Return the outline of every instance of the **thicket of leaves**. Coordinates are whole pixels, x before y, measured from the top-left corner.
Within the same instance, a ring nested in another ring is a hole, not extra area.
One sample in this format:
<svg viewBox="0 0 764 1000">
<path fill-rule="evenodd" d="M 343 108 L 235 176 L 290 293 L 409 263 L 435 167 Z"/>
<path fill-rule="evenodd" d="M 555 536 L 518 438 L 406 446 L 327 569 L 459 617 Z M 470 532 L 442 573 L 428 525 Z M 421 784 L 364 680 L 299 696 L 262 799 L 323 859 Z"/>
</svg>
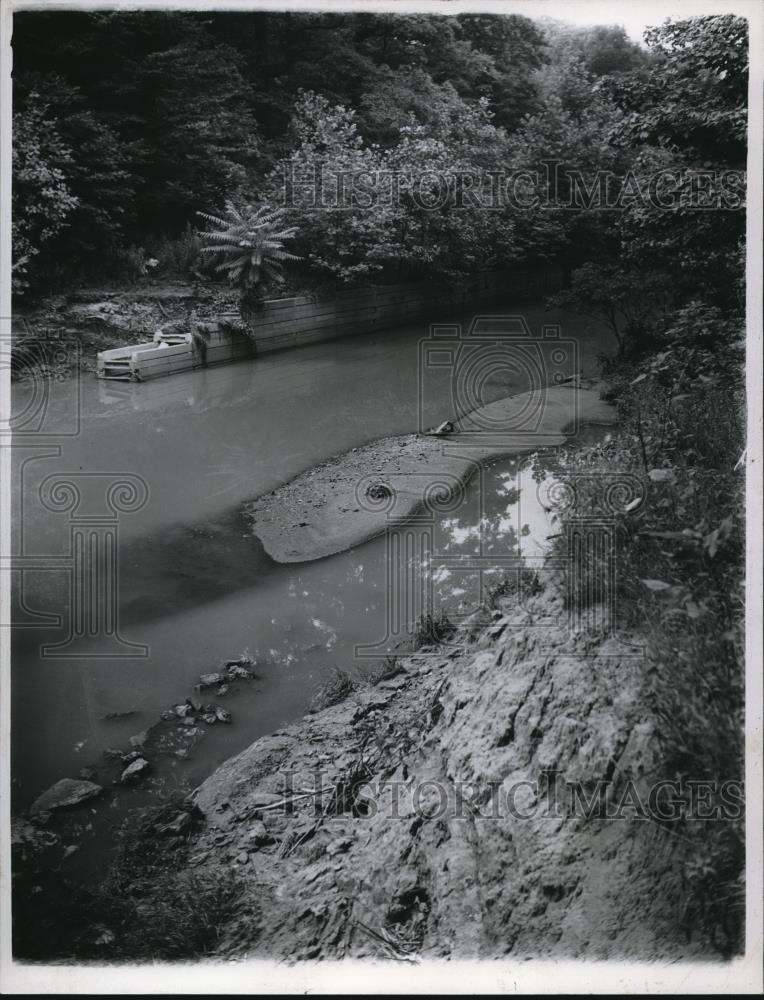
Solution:
<svg viewBox="0 0 764 1000">
<path fill-rule="evenodd" d="M 303 177 L 322 169 L 326 185 L 350 172 L 386 172 L 414 180 L 418 192 L 349 208 L 290 206 L 289 223 L 299 228 L 300 282 L 354 283 L 431 275 L 442 277 L 526 259 L 559 259 L 570 269 L 592 262 L 616 263 L 650 284 L 650 271 L 669 275 L 682 303 L 703 283 L 717 290 L 720 305 L 736 282 L 743 222 L 742 211 L 657 210 L 636 200 L 618 213 L 514 204 L 486 210 L 437 205 L 440 176 L 451 176 L 457 200 L 470 178 L 517 171 L 543 172 L 545 162 L 559 163 L 548 194 L 559 202 L 571 194 L 570 170 L 590 180 L 603 170 L 647 184 L 660 169 L 717 170 L 743 166 L 745 158 L 746 22 L 730 15 L 679 22 L 648 31 L 648 50 L 635 46 L 618 27 L 583 29 L 519 16 L 183 12 L 19 12 L 14 19 L 14 244 L 16 289 L 45 292 L 79 277 L 140 276 L 153 258 L 155 275 L 188 277 L 200 267 L 188 229 L 198 210 L 219 213 L 226 202 L 280 205 L 284 198 L 284 170 Z M 605 295 L 635 283 L 610 269 L 599 282 Z"/>
<path fill-rule="evenodd" d="M 67 169 L 72 162 L 72 153 L 58 132 L 55 120 L 48 114 L 49 108 L 35 91 L 29 95 L 26 112 L 14 114 L 13 126 L 14 138 L 12 156 L 13 182 L 12 209 L 13 270 L 14 285 L 19 289 L 26 287 L 28 270 L 34 266 L 34 259 L 45 245 L 51 241 L 68 225 L 71 214 L 79 203 L 67 180 Z"/>
<path fill-rule="evenodd" d="M 552 108 L 560 91 L 565 116 L 563 146 L 581 132 L 583 115 L 589 122 L 587 136 L 569 149 L 573 161 L 608 117 L 602 99 L 592 112 L 591 83 L 614 69 L 642 65 L 648 57 L 616 28 L 577 29 L 537 24 L 524 16 L 236 12 L 78 12 L 28 11 L 14 16 L 14 121 L 20 182 L 14 197 L 15 257 L 31 292 L 45 292 L 79 277 L 137 277 L 150 257 L 158 261 L 156 273 L 188 277 L 186 228 L 199 210 L 217 213 L 227 201 L 258 203 L 283 196 L 279 163 L 323 156 L 331 173 L 349 165 L 404 171 L 500 169 L 553 149 L 558 129 Z M 301 248 L 311 275 L 345 283 L 404 273 L 442 275 L 501 263 L 529 254 L 551 257 L 567 242 L 561 226 L 527 213 L 423 212 L 410 198 L 394 211 L 301 217 Z"/>
<path fill-rule="evenodd" d="M 744 328 L 739 320 L 696 300 L 675 313 L 660 349 L 635 358 L 611 360 L 609 374 L 619 418 L 618 432 L 594 448 L 574 450 L 561 462 L 561 477 L 585 471 L 603 488 L 627 471 L 642 481 L 646 492 L 644 503 L 617 516 L 614 603 L 619 633 L 646 642 L 643 673 L 644 701 L 656 722 L 655 737 L 658 763 L 650 779 L 674 781 L 689 811 L 692 782 L 706 783 L 709 810 L 721 807 L 725 782 L 744 782 L 745 720 L 745 513 Z M 705 820 L 695 815 L 670 825 L 664 836 L 682 844 L 684 926 L 689 939 L 708 942 L 729 957 L 743 945 L 745 840 L 744 817 Z M 584 566 L 578 565 L 568 594 L 576 607 L 585 607 L 610 570 L 594 552 Z M 565 553 L 572 523 L 563 523 L 560 550 Z"/>
<path fill-rule="evenodd" d="M 647 191 L 653 185 L 655 200 L 634 197 L 625 201 L 621 209 L 600 219 L 601 240 L 587 256 L 586 269 L 573 277 L 572 287 L 558 300 L 558 304 L 603 308 L 605 301 L 629 314 L 634 291 L 642 283 L 652 303 L 663 302 L 659 314 L 622 317 L 632 342 L 647 341 L 669 320 L 664 293 L 654 289 L 657 274 L 669 280 L 675 309 L 698 297 L 729 312 L 742 309 L 741 280 L 745 223 L 743 184 L 739 172 L 745 165 L 745 129 L 747 110 L 747 26 L 744 19 L 729 15 L 668 23 L 645 33 L 652 57 L 649 66 L 601 79 L 598 93 L 618 108 L 616 115 L 607 117 L 606 142 L 611 150 L 619 150 L 638 190 Z"/>
<path fill-rule="evenodd" d="M 569 456 L 574 470 L 581 464 L 605 478 L 615 470 L 632 472 L 646 484 L 647 500 L 638 512 L 618 518 L 617 603 L 620 625 L 648 638 L 644 692 L 657 720 L 662 763 L 656 779 L 715 782 L 742 781 L 744 772 L 745 530 L 745 412 L 744 213 L 738 208 L 697 209 L 685 203 L 661 212 L 636 201 L 612 219 L 608 255 L 597 253 L 573 272 L 568 288 L 554 297 L 553 304 L 587 313 L 610 325 L 618 337 L 619 353 L 604 363 L 612 399 L 619 411 L 619 432 L 604 444 Z M 706 189 L 713 197 L 722 174 L 743 164 L 747 76 L 745 21 L 727 16 L 666 25 L 647 35 L 656 57 L 649 73 L 638 72 L 605 83 L 622 113 L 612 137 L 617 149 L 640 145 L 633 167 L 642 171 L 668 163 L 685 171 L 685 186 L 703 171 L 711 172 Z M 744 924 L 744 825 L 741 821 L 687 822 L 678 832 L 687 845 L 685 919 L 688 935 L 704 937 L 726 954 L 740 950 Z M 585 601 L 592 576 L 601 580 L 607 569 L 595 559 L 579 573 L 581 588 L 574 600 Z"/>
</svg>

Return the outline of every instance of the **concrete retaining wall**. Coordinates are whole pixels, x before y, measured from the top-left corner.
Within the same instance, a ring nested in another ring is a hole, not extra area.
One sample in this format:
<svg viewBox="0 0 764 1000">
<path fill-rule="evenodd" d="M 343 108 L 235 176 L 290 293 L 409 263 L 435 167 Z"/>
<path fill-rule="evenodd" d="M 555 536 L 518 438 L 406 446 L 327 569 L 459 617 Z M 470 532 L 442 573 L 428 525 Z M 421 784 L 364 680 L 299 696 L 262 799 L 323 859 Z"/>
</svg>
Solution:
<svg viewBox="0 0 764 1000">
<path fill-rule="evenodd" d="M 190 332 L 174 336 L 171 344 L 163 343 L 158 333 L 154 342 L 126 346 L 98 353 L 97 373 L 101 379 L 143 380 L 278 350 L 365 333 L 370 330 L 419 321 L 455 321 L 470 309 L 487 307 L 492 301 L 518 302 L 540 297 L 562 286 L 564 274 L 559 264 L 484 273 L 449 283 L 412 283 L 350 290 L 338 293 L 330 299 L 299 297 L 266 301 L 253 323 L 254 336 L 250 338 L 234 330 L 241 323 L 238 312 L 218 316 L 218 329 L 208 329 L 206 347 L 194 346 Z"/>
<path fill-rule="evenodd" d="M 435 321 L 456 318 L 461 312 L 478 305 L 484 306 L 494 300 L 519 301 L 540 297 L 560 287 L 563 282 L 563 269 L 557 265 L 486 273 L 450 283 L 416 283 L 348 290 L 326 300 L 302 297 L 266 301 L 253 323 L 256 354 L 363 333 L 427 317 Z M 220 316 L 221 321 L 238 321 L 238 314 L 233 313 Z"/>
</svg>

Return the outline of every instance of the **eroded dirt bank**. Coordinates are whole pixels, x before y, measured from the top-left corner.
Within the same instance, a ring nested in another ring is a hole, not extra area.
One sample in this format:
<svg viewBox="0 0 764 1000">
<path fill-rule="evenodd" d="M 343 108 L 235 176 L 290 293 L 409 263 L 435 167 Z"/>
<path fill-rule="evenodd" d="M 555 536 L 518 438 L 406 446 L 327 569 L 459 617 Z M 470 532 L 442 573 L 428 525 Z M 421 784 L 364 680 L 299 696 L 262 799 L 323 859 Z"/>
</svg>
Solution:
<svg viewBox="0 0 764 1000">
<path fill-rule="evenodd" d="M 12 324 L 13 346 L 13 376 L 21 379 L 48 375 L 60 378 L 79 372 L 95 372 L 98 351 L 129 344 L 150 341 L 158 330 L 187 330 L 192 319 L 208 320 L 235 307 L 236 295 L 226 286 L 201 283 L 151 283 L 145 282 L 89 289 L 81 289 L 33 303 L 22 303 L 14 312 Z"/>
<path fill-rule="evenodd" d="M 445 645 L 399 659 L 390 678 L 355 691 L 347 700 L 257 742 L 217 770 L 193 795 L 204 817 L 187 842 L 187 874 L 205 884 L 232 877 L 237 898 L 219 930 L 213 953 L 300 959 L 355 957 L 551 955 L 652 959 L 703 955 L 706 942 L 688 939 L 683 925 L 685 844 L 670 828 L 633 816 L 633 788 L 647 799 L 647 778 L 656 760 L 656 721 L 646 709 L 641 687 L 646 665 L 634 646 L 594 642 L 567 632 L 561 603 L 550 586 L 520 607 L 515 596 L 500 600 L 497 611 L 483 613 Z M 619 812 L 619 818 L 588 818 L 569 798 L 572 785 Z"/>
<path fill-rule="evenodd" d="M 359 683 L 344 700 L 257 741 L 218 768 L 190 797 L 150 811 L 124 836 L 124 852 L 94 893 L 61 884 L 61 900 L 38 915 L 39 934 L 16 946 L 18 957 L 72 959 L 111 961 L 165 958 L 267 958 L 287 961 L 372 957 L 385 959 L 535 957 L 654 960 L 721 958 L 726 944 L 687 916 L 700 849 L 680 825 L 660 819 L 650 790 L 660 771 L 660 727 L 644 691 L 652 666 L 635 644 L 571 632 L 555 579 L 539 573 L 532 597 L 510 592 L 478 612 L 445 642 L 390 661 L 378 683 Z M 29 868 L 25 883 L 35 893 L 34 864 L 47 871 L 45 830 L 29 827 L 21 848 Z M 23 907 L 35 905 L 25 891 Z"/>
</svg>

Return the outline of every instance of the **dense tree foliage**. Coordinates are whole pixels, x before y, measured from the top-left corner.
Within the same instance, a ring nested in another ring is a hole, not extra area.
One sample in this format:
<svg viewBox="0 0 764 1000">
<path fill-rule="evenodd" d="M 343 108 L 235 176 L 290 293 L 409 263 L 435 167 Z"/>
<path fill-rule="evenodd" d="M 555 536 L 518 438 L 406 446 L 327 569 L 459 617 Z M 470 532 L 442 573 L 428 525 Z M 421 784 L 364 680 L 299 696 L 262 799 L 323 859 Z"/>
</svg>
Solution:
<svg viewBox="0 0 764 1000">
<path fill-rule="evenodd" d="M 57 128 L 57 122 L 49 114 L 49 108 L 35 91 L 29 94 L 25 110 L 14 115 L 12 164 L 13 174 L 13 258 L 14 280 L 22 289 L 26 284 L 25 277 L 34 257 L 67 225 L 68 219 L 78 203 L 70 188 L 68 177 L 73 160 L 72 152 L 62 139 Z"/>
<path fill-rule="evenodd" d="M 54 131 L 60 150 L 48 149 L 48 162 L 78 207 L 65 229 L 54 221 L 72 207 L 64 200 L 39 239 L 27 223 L 19 221 L 18 258 L 37 256 L 36 272 L 49 282 L 64 258 L 86 271 L 120 259 L 120 251 L 180 233 L 198 208 L 215 210 L 230 196 L 257 193 L 269 172 L 290 149 L 290 126 L 301 91 L 317 93 L 328 107 L 353 108 L 359 135 L 368 143 L 394 147 L 412 117 L 419 125 L 437 127 L 446 109 L 467 114 L 482 98 L 499 124 L 514 127 L 535 104 L 537 91 L 534 75 L 546 49 L 541 32 L 525 17 L 502 18 L 278 13 L 20 12 L 14 19 L 14 95 L 18 142 L 48 144 Z M 26 189 L 16 202 L 19 216 L 28 202 L 34 214 L 34 192 Z M 41 177 L 37 201 L 47 189 Z M 40 101 L 45 104 L 46 117 L 40 118 Z"/>
<path fill-rule="evenodd" d="M 198 211 L 221 213 L 226 202 L 286 207 L 288 225 L 297 227 L 296 252 L 304 259 L 299 280 L 347 283 L 457 273 L 525 259 L 562 259 L 571 270 L 589 263 L 584 282 L 591 286 L 599 260 L 611 267 L 594 284 L 633 289 L 637 274 L 671 273 L 679 306 L 701 289 L 722 308 L 740 294 L 737 279 L 743 221 L 741 184 L 723 174 L 745 164 L 747 24 L 732 15 L 668 24 L 647 33 L 647 50 L 629 41 L 620 27 L 580 28 L 518 16 L 243 12 L 88 12 L 28 11 L 14 16 L 14 241 L 17 287 L 40 293 L 78 277 L 139 276 L 149 256 L 159 260 L 159 273 L 198 269 L 198 243 L 190 231 Z M 604 171 L 645 191 L 658 173 L 682 172 L 668 195 L 677 205 L 667 212 L 637 197 L 594 212 L 586 200 Z M 330 196 L 348 177 L 396 177 L 394 197 L 370 182 L 347 203 Z M 697 211 L 692 200 L 697 189 L 721 210 Z M 311 205 L 307 186 L 317 176 L 323 202 Z M 304 197 L 284 200 L 292 181 Z"/>
</svg>

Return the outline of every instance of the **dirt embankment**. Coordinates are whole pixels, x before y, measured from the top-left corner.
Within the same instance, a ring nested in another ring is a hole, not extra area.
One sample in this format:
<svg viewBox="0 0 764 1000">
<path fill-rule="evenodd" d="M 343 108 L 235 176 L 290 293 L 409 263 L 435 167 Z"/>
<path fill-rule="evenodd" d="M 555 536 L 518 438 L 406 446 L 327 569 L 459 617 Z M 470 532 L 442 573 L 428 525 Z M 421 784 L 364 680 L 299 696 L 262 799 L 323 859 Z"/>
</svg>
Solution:
<svg viewBox="0 0 764 1000">
<path fill-rule="evenodd" d="M 244 509 L 267 553 L 279 563 L 295 563 L 320 558 L 346 550 L 384 531 L 390 524 L 403 521 L 424 505 L 435 511 L 446 509 L 480 462 L 508 454 L 519 455 L 563 444 L 570 433 L 585 423 L 613 424 L 615 410 L 601 399 L 597 390 L 572 383 L 520 393 L 495 401 L 453 421 L 446 435 L 408 435 L 377 440 L 334 458 L 306 472 L 276 490 L 247 504 Z M 532 424 L 526 416 L 535 412 L 538 418 Z"/>
<path fill-rule="evenodd" d="M 210 284 L 153 284 L 148 282 L 124 287 L 81 289 L 34 304 L 22 303 L 14 309 L 12 325 L 14 377 L 23 378 L 33 375 L 65 376 L 77 370 L 95 371 L 97 352 L 125 344 L 150 341 L 158 330 L 177 324 L 186 330 L 192 316 L 202 320 L 236 308 L 236 294 L 225 286 Z"/>
<path fill-rule="evenodd" d="M 233 876 L 239 897 L 220 928 L 215 954 L 303 959 L 375 956 L 386 958 L 549 955 L 601 958 L 665 959 L 706 955 L 707 941 L 688 941 L 683 924 L 685 842 L 664 826 L 633 815 L 634 792 L 647 800 L 648 777 L 655 764 L 657 723 L 646 707 L 642 686 L 646 666 L 637 647 L 610 641 L 600 645 L 567 630 L 562 604 L 548 584 L 545 592 L 520 604 L 510 596 L 443 645 L 398 660 L 388 680 L 357 689 L 347 700 L 258 741 L 219 768 L 193 795 L 205 819 L 188 841 L 188 871 L 205 884 Z M 593 800 L 619 816 L 585 815 Z"/>
<path fill-rule="evenodd" d="M 551 571 L 541 571 L 532 597 L 511 594 L 495 599 L 495 610 L 481 610 L 444 643 L 389 661 L 386 675 L 376 683 L 357 683 L 344 700 L 259 740 L 218 768 L 192 795 L 149 813 L 123 840 L 125 853 L 92 895 L 63 885 L 64 898 L 37 916 L 44 947 L 55 941 L 58 959 L 261 958 L 288 960 L 540 957 L 650 960 L 711 959 L 729 946 L 713 927 L 688 917 L 702 846 L 660 815 L 650 790 L 661 771 L 660 729 L 644 689 L 652 669 L 639 644 L 572 632 Z M 29 821 L 21 832 L 32 894 L 51 834 Z M 24 957 L 50 959 L 30 925 L 21 946 Z M 25 894 L 20 907 L 34 906 L 35 895 Z"/>
</svg>

